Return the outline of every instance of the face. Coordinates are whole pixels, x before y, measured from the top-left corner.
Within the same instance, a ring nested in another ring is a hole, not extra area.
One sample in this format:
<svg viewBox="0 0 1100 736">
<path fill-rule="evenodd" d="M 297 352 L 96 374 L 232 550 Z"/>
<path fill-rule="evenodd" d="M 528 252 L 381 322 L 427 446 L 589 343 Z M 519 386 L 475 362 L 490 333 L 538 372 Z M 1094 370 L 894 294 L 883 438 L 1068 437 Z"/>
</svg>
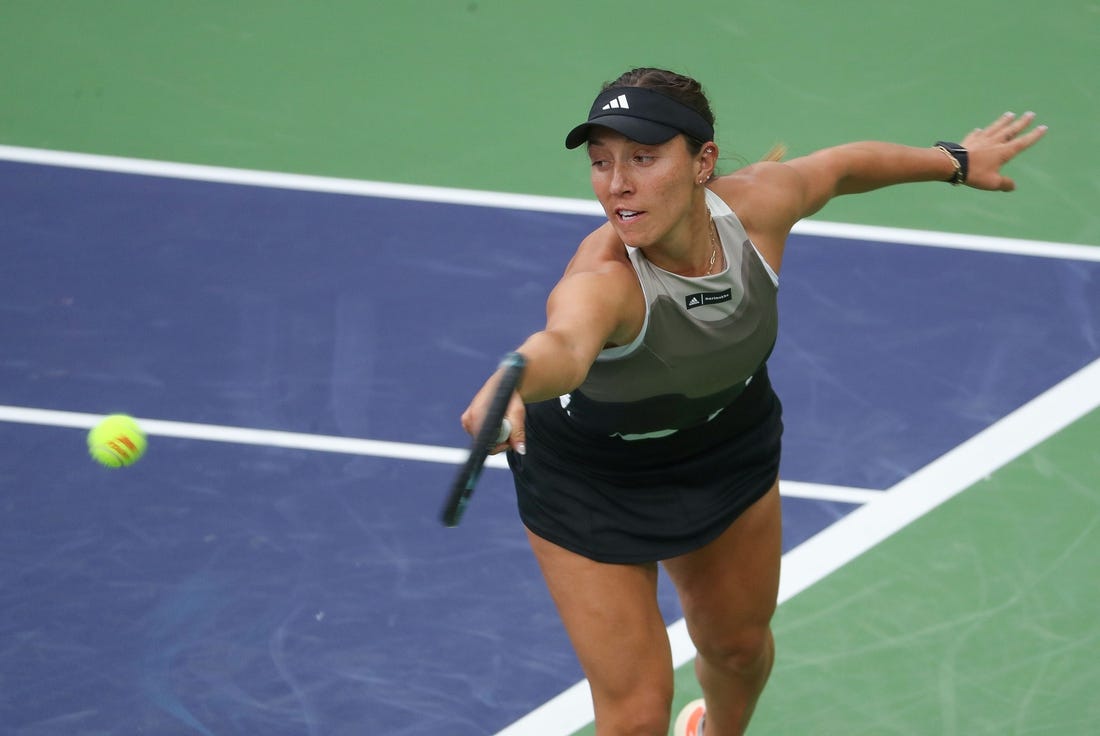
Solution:
<svg viewBox="0 0 1100 736">
<path fill-rule="evenodd" d="M 639 143 L 607 128 L 594 128 L 589 140 L 588 151 L 591 164 L 591 178 L 593 190 L 613 227 L 625 243 L 640 248 L 671 241 L 686 232 L 688 219 L 700 194 L 696 185 L 700 174 L 702 162 L 692 155 L 683 136 L 679 135 L 662 144 L 650 145 Z"/>
</svg>

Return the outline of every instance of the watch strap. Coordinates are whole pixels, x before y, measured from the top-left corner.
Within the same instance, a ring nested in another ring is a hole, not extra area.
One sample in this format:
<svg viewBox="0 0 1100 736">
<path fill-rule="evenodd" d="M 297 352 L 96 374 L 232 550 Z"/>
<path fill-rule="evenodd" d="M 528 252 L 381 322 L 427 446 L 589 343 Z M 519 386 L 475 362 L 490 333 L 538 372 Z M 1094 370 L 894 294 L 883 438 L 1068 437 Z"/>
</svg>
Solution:
<svg viewBox="0 0 1100 736">
<path fill-rule="evenodd" d="M 968 172 L 968 153 L 967 149 L 957 143 L 945 141 L 938 141 L 933 145 L 945 153 L 955 163 L 955 171 L 952 177 L 946 181 L 951 184 L 956 186 L 966 183 Z"/>
</svg>

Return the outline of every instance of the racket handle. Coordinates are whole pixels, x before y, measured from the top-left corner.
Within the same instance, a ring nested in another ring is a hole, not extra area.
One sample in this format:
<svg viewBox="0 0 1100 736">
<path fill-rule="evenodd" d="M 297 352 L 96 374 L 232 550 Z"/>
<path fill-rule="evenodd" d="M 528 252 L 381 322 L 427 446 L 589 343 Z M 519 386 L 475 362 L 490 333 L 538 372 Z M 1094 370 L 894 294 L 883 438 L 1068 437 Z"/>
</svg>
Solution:
<svg viewBox="0 0 1100 736">
<path fill-rule="evenodd" d="M 452 527 L 458 524 L 476 485 L 489 451 L 505 440 L 498 439 L 504 428 L 505 416 L 510 400 L 522 377 L 526 364 L 524 356 L 516 351 L 505 356 L 500 365 L 501 375 L 480 429 L 473 441 L 467 460 L 455 477 L 442 512 L 442 521 L 445 526 Z M 508 434 L 511 430 L 509 421 Z"/>
</svg>

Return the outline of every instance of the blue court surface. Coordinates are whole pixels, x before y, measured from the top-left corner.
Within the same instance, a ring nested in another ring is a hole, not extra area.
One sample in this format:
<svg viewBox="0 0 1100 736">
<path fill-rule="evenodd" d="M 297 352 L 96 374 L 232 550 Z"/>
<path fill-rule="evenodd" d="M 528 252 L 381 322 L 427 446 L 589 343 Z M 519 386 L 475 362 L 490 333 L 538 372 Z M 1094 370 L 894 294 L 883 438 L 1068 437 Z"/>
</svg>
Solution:
<svg viewBox="0 0 1100 736">
<path fill-rule="evenodd" d="M 8 734 L 377 734 L 478 736 L 498 732 L 582 678 L 524 539 L 506 470 L 488 469 L 460 528 L 439 525 L 439 507 L 466 440 L 457 417 L 501 356 L 541 325 L 545 297 L 580 239 L 600 221 L 591 215 L 341 194 L 0 161 L 0 405 L 6 412 L 0 424 L 0 721 Z M 785 479 L 855 489 L 853 497 L 785 497 L 785 548 L 791 549 L 857 508 L 851 499 L 883 492 L 1091 362 L 1100 354 L 1100 261 L 885 243 L 802 233 L 793 236 L 781 276 L 782 325 L 771 373 L 785 405 Z M 94 415 L 128 412 L 149 424 L 150 452 L 132 469 L 106 471 L 87 459 L 83 429 Z M 667 585 L 660 601 L 670 623 L 680 613 Z"/>
</svg>

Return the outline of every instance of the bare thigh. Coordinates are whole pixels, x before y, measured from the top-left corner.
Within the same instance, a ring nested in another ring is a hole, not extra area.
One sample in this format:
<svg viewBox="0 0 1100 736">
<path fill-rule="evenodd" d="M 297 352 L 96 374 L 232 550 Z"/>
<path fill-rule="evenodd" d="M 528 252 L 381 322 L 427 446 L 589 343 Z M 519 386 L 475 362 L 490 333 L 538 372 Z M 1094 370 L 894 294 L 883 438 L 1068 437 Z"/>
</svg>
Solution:
<svg viewBox="0 0 1100 736">
<path fill-rule="evenodd" d="M 628 700 L 644 699 L 658 702 L 671 699 L 672 687 L 671 653 L 666 628 L 656 601 L 657 566 L 600 563 L 566 550 L 528 531 L 529 540 L 579 660 L 591 685 L 597 712 Z"/>
<path fill-rule="evenodd" d="M 700 549 L 665 562 L 665 567 L 677 589 L 690 633 L 697 648 L 712 647 L 719 650 L 735 649 L 739 638 L 758 636 L 767 630 L 776 606 L 781 555 L 781 508 L 777 482 L 764 496 L 742 514 L 719 538 Z"/>
</svg>

